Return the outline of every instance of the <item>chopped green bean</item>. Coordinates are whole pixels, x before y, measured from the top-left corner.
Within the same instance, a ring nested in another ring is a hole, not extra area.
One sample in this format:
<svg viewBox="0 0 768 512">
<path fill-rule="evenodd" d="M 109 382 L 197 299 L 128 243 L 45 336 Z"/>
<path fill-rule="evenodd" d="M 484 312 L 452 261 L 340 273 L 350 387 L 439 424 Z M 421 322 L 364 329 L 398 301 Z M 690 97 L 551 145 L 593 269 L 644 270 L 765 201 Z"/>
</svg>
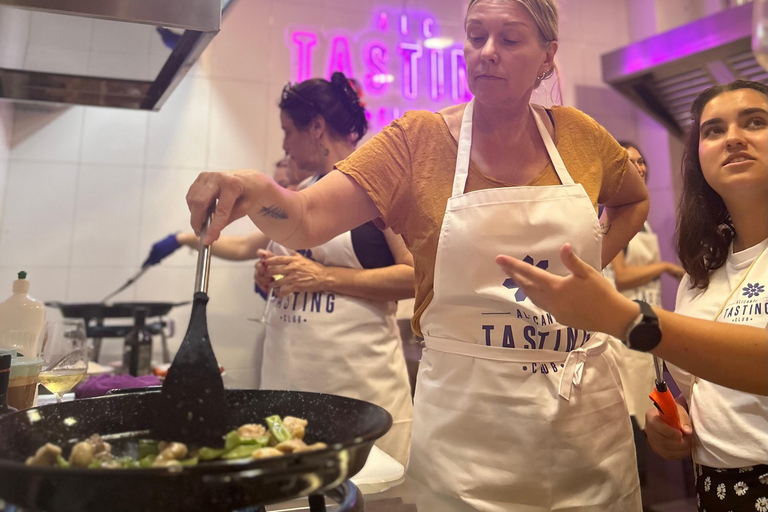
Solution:
<svg viewBox="0 0 768 512">
<path fill-rule="evenodd" d="M 256 448 L 252 445 L 242 445 L 233 449 L 222 455 L 222 459 L 228 460 L 246 458 L 251 457 L 253 452 Z"/>
<path fill-rule="evenodd" d="M 199 448 L 198 456 L 200 460 L 213 460 L 218 458 L 228 451 L 225 449 L 216 449 L 207 447 Z"/>
<path fill-rule="evenodd" d="M 269 417 L 265 420 L 267 424 L 270 431 L 277 441 L 279 443 L 281 443 L 292 439 L 292 436 L 290 432 L 284 425 L 279 415 L 275 415 Z"/>
<path fill-rule="evenodd" d="M 158 441 L 154 440 L 144 439 L 139 439 L 139 459 L 142 459 L 148 455 L 152 454 L 156 455 L 159 454 Z"/>
<path fill-rule="evenodd" d="M 57 459 L 56 459 L 58 467 L 61 468 L 70 468 L 71 466 L 69 462 L 60 455 L 57 455 Z"/>
</svg>

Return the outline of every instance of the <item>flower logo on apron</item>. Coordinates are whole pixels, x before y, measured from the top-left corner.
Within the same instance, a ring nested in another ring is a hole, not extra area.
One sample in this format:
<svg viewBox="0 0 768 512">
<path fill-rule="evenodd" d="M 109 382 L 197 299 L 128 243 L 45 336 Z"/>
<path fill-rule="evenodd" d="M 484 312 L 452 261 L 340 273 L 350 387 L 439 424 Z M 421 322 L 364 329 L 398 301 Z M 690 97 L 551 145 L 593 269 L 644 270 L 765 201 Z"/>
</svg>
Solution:
<svg viewBox="0 0 768 512">
<path fill-rule="evenodd" d="M 765 291 L 764 286 L 758 283 L 749 283 L 742 289 L 743 291 L 742 295 L 748 298 L 756 297 Z"/>
<path fill-rule="evenodd" d="M 503 286 L 508 289 L 518 288 L 514 296 L 517 302 L 521 302 L 525 300 L 527 296 L 519 286 L 512 278 L 508 278 L 503 282 Z M 549 260 L 542 260 L 535 264 L 536 267 L 543 270 L 547 270 L 549 265 Z M 526 255 L 523 261 L 531 265 L 534 265 L 534 259 L 530 255 Z"/>
</svg>

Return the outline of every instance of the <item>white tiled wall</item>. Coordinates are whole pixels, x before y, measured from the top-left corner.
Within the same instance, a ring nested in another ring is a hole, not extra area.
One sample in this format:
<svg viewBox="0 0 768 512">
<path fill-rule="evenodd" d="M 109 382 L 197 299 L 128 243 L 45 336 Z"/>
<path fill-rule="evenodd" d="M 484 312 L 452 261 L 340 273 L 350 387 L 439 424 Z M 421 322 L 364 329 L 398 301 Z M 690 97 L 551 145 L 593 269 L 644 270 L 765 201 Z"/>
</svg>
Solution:
<svg viewBox="0 0 768 512">
<path fill-rule="evenodd" d="M 184 195 L 200 171 L 243 167 L 268 170 L 282 154 L 277 104 L 282 87 L 290 78 L 290 53 L 284 42 L 286 24 L 315 26 L 319 34 L 344 29 L 352 34 L 370 26 L 373 8 L 388 4 L 378 0 L 238 0 L 229 11 L 219 35 L 158 114 L 98 108 L 70 107 L 57 109 L 18 107 L 15 115 L 0 240 L 0 297 L 5 295 L 17 270 L 28 269 L 34 295 L 44 300 L 98 301 L 138 270 L 152 243 L 173 232 L 189 229 Z M 586 110 L 622 139 L 637 137 L 637 112 L 600 81 L 599 54 L 629 42 L 628 16 L 624 0 L 561 0 L 561 43 L 558 55 L 565 104 Z M 256 386 L 261 350 L 261 326 L 247 318 L 259 317 L 264 303 L 252 290 L 252 263 L 214 260 L 210 283 L 209 329 L 216 353 L 226 370 L 229 386 Z M 154 70 L 168 54 L 154 33 L 111 27 L 118 36 L 81 19 L 75 34 L 60 33 L 40 14 L 27 23 L 35 41 L 53 40 L 61 51 L 87 53 L 86 66 L 110 65 L 108 54 L 140 47 L 135 55 L 149 55 Z M 116 299 L 182 301 L 191 299 L 196 253 L 182 248 Z M 409 9 L 431 11 L 443 34 L 461 40 L 465 0 L 408 0 Z M 190 306 L 181 306 L 170 314 L 178 330 L 171 340 L 172 349 L 179 345 L 188 321 Z M 120 356 L 120 341 L 104 342 L 103 361 Z M 231 233 L 247 233 L 252 229 L 246 218 L 227 229 Z M 550 89 L 539 91 L 534 101 L 551 104 Z M 388 1 L 393 9 L 402 8 L 402 1 Z M 3 169 L 3 147 L 0 143 L 0 177 Z M 314 66 L 319 73 L 325 64 Z M 134 66 L 145 65 L 137 58 Z"/>
</svg>

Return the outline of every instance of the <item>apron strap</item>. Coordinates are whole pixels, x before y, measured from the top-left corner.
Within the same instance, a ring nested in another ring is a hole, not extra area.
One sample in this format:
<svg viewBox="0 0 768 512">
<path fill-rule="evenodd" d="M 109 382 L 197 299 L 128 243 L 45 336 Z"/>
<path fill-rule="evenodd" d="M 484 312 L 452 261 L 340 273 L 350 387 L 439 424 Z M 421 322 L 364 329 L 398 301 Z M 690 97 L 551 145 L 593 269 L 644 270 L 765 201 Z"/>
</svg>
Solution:
<svg viewBox="0 0 768 512">
<path fill-rule="evenodd" d="M 587 347 L 582 347 L 569 352 L 564 364 L 563 372 L 561 375 L 558 392 L 559 396 L 567 401 L 570 401 L 572 391 L 574 387 L 580 387 L 583 375 L 586 370 L 587 358 L 601 354 L 607 349 L 607 338 L 601 335 L 599 342 Z"/>
<path fill-rule="evenodd" d="M 553 164 L 554 169 L 560 180 L 563 185 L 572 185 L 574 182 L 567 170 L 565 165 L 549 133 L 540 116 L 533 106 L 529 104 L 529 107 L 532 113 L 549 156 Z"/>
<path fill-rule="evenodd" d="M 452 193 L 452 197 L 458 197 L 464 193 L 468 176 L 471 153 L 474 98 L 466 104 L 461 124 Z M 553 164 L 554 169 L 562 185 L 573 185 L 574 183 L 546 127 L 537 111 L 529 103 L 529 107 L 546 148 L 549 157 Z"/>
<path fill-rule="evenodd" d="M 471 152 L 472 140 L 472 127 L 474 98 L 467 103 L 463 116 L 458 144 L 458 150 L 453 185 L 452 197 L 457 197 L 463 194 L 465 189 L 468 176 Z"/>
</svg>

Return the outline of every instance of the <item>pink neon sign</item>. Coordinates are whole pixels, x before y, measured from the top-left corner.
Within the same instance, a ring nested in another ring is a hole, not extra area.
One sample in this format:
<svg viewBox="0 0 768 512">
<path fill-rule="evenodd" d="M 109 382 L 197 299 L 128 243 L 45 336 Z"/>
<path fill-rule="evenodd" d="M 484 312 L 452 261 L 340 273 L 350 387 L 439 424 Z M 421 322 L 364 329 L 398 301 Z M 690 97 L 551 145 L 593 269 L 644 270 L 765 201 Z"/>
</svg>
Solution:
<svg viewBox="0 0 768 512">
<path fill-rule="evenodd" d="M 447 102 L 459 103 L 471 98 L 466 78 L 466 66 L 463 56 L 463 33 L 459 33 L 454 41 L 440 34 L 440 28 L 433 16 L 419 11 L 385 8 L 372 12 L 371 25 L 356 32 L 350 32 L 348 27 L 325 31 L 310 27 L 288 27 L 285 41 L 291 52 L 291 80 L 302 81 L 315 76 L 330 78 L 333 72 L 340 71 L 361 82 L 374 122 L 384 124 L 406 110 L 414 108 L 435 108 Z M 429 43 L 440 40 L 438 46 Z"/>
</svg>

